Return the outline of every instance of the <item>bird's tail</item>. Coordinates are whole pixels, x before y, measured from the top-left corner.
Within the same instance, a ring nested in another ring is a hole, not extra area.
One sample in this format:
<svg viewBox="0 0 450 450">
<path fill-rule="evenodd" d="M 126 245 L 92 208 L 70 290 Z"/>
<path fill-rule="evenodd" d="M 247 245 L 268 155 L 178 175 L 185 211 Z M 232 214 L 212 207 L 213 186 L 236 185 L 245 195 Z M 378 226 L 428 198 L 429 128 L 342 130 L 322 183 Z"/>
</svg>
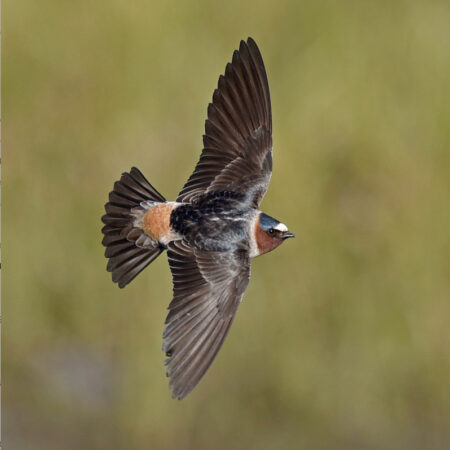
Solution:
<svg viewBox="0 0 450 450">
<path fill-rule="evenodd" d="M 142 217 L 146 210 L 140 205 L 144 202 L 165 202 L 165 198 L 152 186 L 138 169 L 134 167 L 128 172 L 123 173 L 120 180 L 115 182 L 113 190 L 109 195 L 109 202 L 105 204 L 106 213 L 102 218 L 102 222 L 106 225 L 101 229 L 104 236 L 102 243 L 106 248 L 105 255 L 108 259 L 107 270 L 112 273 L 112 282 L 117 282 L 120 288 L 124 287 L 130 282 L 146 267 L 161 254 L 164 249 L 147 237 L 141 227 L 137 226 L 137 222 Z"/>
</svg>

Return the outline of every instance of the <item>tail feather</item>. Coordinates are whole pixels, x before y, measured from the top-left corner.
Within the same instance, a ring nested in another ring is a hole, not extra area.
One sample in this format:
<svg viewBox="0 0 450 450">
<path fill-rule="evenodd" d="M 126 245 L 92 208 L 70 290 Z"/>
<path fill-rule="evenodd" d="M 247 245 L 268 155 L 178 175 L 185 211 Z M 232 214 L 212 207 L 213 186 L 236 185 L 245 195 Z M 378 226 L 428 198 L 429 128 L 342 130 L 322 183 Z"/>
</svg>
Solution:
<svg viewBox="0 0 450 450">
<path fill-rule="evenodd" d="M 105 225 L 102 230 L 104 237 L 102 243 L 106 248 L 105 255 L 108 259 L 107 270 L 112 273 L 113 282 L 118 283 L 120 288 L 124 287 L 130 282 L 146 267 L 161 254 L 164 248 L 156 244 L 144 234 L 143 230 L 134 226 L 136 214 L 142 203 L 149 200 L 157 202 L 165 202 L 165 198 L 151 185 L 137 168 L 133 167 L 129 173 L 123 173 L 121 179 L 114 184 L 114 189 L 109 195 L 109 201 L 105 206 L 106 214 L 101 218 Z"/>
<path fill-rule="evenodd" d="M 157 247 L 151 250 L 135 248 L 137 250 L 133 255 L 128 257 L 124 262 L 112 269 L 112 278 L 113 282 L 117 282 L 121 288 L 122 288 L 130 282 L 143 270 L 165 250 L 161 247 Z"/>
</svg>

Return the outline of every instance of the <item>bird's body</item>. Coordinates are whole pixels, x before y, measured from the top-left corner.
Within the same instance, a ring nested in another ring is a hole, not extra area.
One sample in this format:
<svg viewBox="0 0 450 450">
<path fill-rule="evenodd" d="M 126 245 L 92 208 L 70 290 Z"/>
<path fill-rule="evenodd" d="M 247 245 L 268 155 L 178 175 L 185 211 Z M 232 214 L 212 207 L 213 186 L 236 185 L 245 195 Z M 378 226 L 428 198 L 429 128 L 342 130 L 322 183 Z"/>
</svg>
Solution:
<svg viewBox="0 0 450 450">
<path fill-rule="evenodd" d="M 135 167 L 116 182 L 105 207 L 103 244 L 107 247 L 105 254 L 109 259 L 107 269 L 112 273 L 113 281 L 123 288 L 166 249 L 173 277 L 174 295 L 166 321 L 163 350 L 167 353 L 167 374 L 175 397 L 183 398 L 194 388 L 209 367 L 221 346 L 231 324 L 250 278 L 250 258 L 266 253 L 279 246 L 285 238 L 293 237 L 285 225 L 260 211 L 259 204 L 267 189 L 272 171 L 272 131 L 270 97 L 264 65 L 256 44 L 250 37 L 233 56 L 233 62 L 226 67 L 225 76 L 219 77 L 219 85 L 208 108 L 208 119 L 205 124 L 204 149 L 195 170 L 174 202 L 167 202 Z"/>
</svg>

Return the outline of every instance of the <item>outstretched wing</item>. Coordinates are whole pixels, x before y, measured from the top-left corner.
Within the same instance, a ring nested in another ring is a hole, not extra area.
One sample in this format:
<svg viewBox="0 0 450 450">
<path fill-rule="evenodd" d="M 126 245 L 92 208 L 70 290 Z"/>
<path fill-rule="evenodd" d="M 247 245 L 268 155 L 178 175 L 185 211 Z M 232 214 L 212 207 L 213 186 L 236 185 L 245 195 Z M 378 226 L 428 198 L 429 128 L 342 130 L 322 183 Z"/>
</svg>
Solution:
<svg viewBox="0 0 450 450">
<path fill-rule="evenodd" d="M 227 64 L 224 75 L 220 76 L 218 86 L 213 95 L 213 100 L 208 107 L 208 117 L 205 123 L 204 148 L 194 171 L 180 192 L 177 201 L 182 202 L 192 202 L 204 193 L 220 190 L 229 190 L 246 193 L 249 204 L 257 208 L 267 189 L 272 171 L 272 124 L 270 94 L 267 77 L 262 57 L 256 43 L 249 37 L 247 42 L 241 41 L 239 50 L 234 52 L 232 62 Z"/>
<path fill-rule="evenodd" d="M 166 326 L 163 336 L 164 340 L 163 349 L 168 357 L 166 361 L 167 375 L 170 379 L 170 386 L 173 391 L 173 397 L 182 399 L 196 386 L 211 364 L 220 348 L 230 327 L 244 292 L 249 282 L 250 270 L 250 261 L 247 253 L 243 251 L 232 253 L 215 253 L 198 251 L 183 241 L 175 241 L 169 244 L 168 253 L 169 264 L 172 272 L 174 297 L 169 306 L 169 313 L 166 320 Z"/>
</svg>

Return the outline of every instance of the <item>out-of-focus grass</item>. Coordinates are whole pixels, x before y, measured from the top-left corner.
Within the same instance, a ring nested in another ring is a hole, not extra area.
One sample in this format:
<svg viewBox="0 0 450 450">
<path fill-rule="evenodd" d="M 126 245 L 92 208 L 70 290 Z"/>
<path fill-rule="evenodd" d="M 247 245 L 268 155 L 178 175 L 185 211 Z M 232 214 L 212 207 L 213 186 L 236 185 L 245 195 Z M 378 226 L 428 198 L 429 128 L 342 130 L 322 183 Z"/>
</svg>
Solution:
<svg viewBox="0 0 450 450">
<path fill-rule="evenodd" d="M 450 440 L 448 329 L 450 288 L 449 145 L 449 5 L 446 1 L 236 2 L 92 2 L 84 1 L 11 1 L 4 10 L 4 212 L 4 440 L 9 449 L 259 448 L 408 449 L 445 448 Z M 275 155 L 274 176 L 262 209 L 285 222 L 297 236 L 275 252 L 253 261 L 253 276 L 228 339 L 210 371 L 192 395 L 182 402 L 171 400 L 164 373 L 161 334 L 171 291 L 171 276 L 163 256 L 124 290 L 118 290 L 105 270 L 99 220 L 109 191 L 121 172 L 136 164 L 167 198 L 173 199 L 197 162 L 208 100 L 240 39 L 251 35 L 259 43 L 267 66 L 273 102 Z"/>
</svg>

